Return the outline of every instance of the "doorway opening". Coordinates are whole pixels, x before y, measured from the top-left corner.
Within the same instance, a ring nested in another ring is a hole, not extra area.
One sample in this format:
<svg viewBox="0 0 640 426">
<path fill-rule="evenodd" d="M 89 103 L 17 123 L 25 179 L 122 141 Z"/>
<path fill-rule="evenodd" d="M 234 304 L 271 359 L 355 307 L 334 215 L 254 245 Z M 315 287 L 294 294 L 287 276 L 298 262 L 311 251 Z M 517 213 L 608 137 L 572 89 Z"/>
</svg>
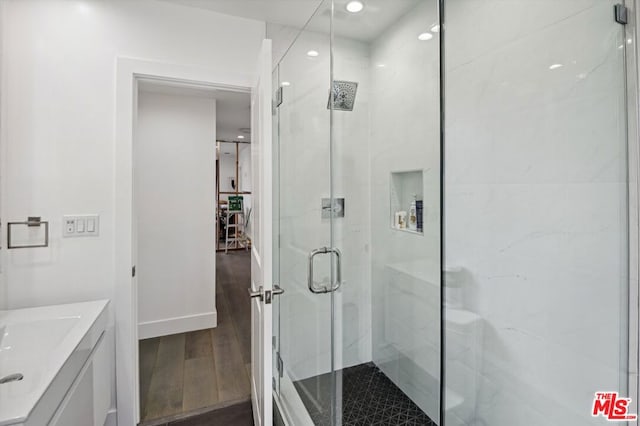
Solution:
<svg viewBox="0 0 640 426">
<path fill-rule="evenodd" d="M 228 423 L 229 415 L 241 424 L 251 422 L 251 312 L 246 290 L 252 285 L 250 256 L 247 250 L 219 252 L 220 221 L 223 209 L 229 206 L 229 194 L 220 194 L 220 189 L 230 185 L 236 196 L 242 196 L 240 206 L 250 208 L 250 154 L 251 98 L 249 92 L 142 78 L 138 80 L 133 157 L 134 207 L 134 245 L 136 256 L 139 391 L 140 425 L 178 424 L 191 417 Z M 231 237 L 244 243 L 232 248 L 250 247 L 249 220 L 235 219 Z M 233 165 L 233 177 L 221 172 L 229 160 Z M 226 140 L 238 149 L 227 159 Z M 238 139 L 244 140 L 240 149 Z"/>
<path fill-rule="evenodd" d="M 227 253 L 231 250 L 249 250 L 251 243 L 250 233 L 251 223 L 251 156 L 250 141 L 246 140 L 250 135 L 251 127 L 242 127 L 237 130 L 242 133 L 237 136 L 238 140 L 229 141 L 225 140 L 218 140 L 217 145 L 216 176 L 217 187 L 216 192 L 217 209 L 216 214 L 217 238 L 217 251 Z"/>
</svg>

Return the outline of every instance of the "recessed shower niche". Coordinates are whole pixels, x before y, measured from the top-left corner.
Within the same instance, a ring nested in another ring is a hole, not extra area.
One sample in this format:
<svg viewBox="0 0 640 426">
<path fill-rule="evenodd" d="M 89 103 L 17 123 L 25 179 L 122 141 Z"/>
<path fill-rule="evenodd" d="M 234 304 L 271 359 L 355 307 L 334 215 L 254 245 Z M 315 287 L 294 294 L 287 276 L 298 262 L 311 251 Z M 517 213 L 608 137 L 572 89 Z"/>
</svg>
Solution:
<svg viewBox="0 0 640 426">
<path fill-rule="evenodd" d="M 390 186 L 390 221 L 392 229 L 423 235 L 424 211 L 424 204 L 423 197 L 424 191 L 422 170 L 392 172 Z"/>
</svg>

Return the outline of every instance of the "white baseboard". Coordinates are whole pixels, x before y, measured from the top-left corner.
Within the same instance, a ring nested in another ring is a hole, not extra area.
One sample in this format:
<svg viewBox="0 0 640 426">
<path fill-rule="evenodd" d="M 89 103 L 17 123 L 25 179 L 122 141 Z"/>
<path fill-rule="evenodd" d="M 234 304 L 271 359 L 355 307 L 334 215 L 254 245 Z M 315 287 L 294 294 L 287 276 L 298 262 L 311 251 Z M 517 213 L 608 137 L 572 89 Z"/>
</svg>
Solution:
<svg viewBox="0 0 640 426">
<path fill-rule="evenodd" d="M 139 323 L 138 328 L 139 339 L 144 339 L 174 334 L 210 328 L 215 328 L 217 325 L 217 311 L 213 311 L 204 313 L 153 321 Z"/>
<path fill-rule="evenodd" d="M 117 426 L 117 413 L 116 409 L 111 409 L 107 414 L 107 415 L 104 426 Z"/>
</svg>

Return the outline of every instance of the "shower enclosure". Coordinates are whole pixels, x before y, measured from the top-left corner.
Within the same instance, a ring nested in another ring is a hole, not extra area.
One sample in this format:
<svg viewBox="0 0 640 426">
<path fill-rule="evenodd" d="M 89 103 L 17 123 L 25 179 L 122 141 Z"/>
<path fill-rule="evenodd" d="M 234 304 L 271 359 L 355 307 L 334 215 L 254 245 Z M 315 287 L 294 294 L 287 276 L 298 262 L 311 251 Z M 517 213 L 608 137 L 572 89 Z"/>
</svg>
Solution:
<svg viewBox="0 0 640 426">
<path fill-rule="evenodd" d="M 595 392 L 614 391 L 634 399 L 630 412 L 637 413 L 637 260 L 630 255 L 637 252 L 636 116 L 635 103 L 635 60 L 635 28 L 623 21 L 625 9 L 629 22 L 636 9 L 608 0 L 363 0 L 364 9 L 353 14 L 346 0 L 323 0 L 303 30 L 269 23 L 268 36 L 274 40 L 274 201 L 274 279 L 286 292 L 274 301 L 274 390 L 280 414 L 292 425 L 414 424 L 515 426 L 604 424 L 604 418 L 591 416 Z"/>
</svg>

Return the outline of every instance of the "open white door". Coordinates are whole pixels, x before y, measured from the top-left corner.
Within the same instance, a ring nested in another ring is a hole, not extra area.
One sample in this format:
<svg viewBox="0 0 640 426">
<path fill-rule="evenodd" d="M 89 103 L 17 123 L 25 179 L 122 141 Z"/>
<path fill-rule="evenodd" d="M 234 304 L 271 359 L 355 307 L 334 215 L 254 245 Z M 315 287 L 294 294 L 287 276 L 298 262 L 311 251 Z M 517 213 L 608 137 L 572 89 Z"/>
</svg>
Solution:
<svg viewBox="0 0 640 426">
<path fill-rule="evenodd" d="M 252 137 L 251 141 L 253 197 L 252 215 L 251 286 L 250 290 L 252 321 L 252 364 L 251 371 L 253 412 L 255 426 L 272 426 L 272 402 L 272 299 L 274 295 L 272 281 L 273 277 L 272 270 L 273 249 L 272 238 L 273 195 L 272 180 L 272 82 L 271 78 L 272 52 L 271 40 L 264 40 L 259 60 L 257 78 L 252 91 Z"/>
</svg>

